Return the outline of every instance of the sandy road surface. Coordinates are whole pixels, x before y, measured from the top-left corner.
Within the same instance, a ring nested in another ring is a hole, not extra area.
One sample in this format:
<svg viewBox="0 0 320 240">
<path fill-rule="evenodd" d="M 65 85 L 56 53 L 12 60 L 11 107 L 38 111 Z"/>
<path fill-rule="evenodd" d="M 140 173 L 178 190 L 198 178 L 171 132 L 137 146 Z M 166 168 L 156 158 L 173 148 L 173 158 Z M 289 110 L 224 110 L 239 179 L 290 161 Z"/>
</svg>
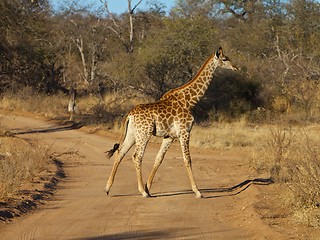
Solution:
<svg viewBox="0 0 320 240">
<path fill-rule="evenodd" d="M 103 152 L 113 146 L 115 140 L 77 130 L 64 130 L 33 133 L 20 135 L 20 137 L 37 140 L 42 144 L 51 145 L 56 152 L 65 152 L 71 150 L 77 150 L 80 156 L 69 157 L 63 160 L 67 178 L 61 182 L 53 199 L 32 213 L 24 216 L 0 228 L 0 239 L 178 239 L 287 239 L 272 228 L 262 222 L 252 207 L 257 201 L 257 194 L 262 191 L 267 191 L 269 186 L 262 186 L 252 185 L 245 189 L 246 185 L 239 189 L 231 192 L 223 192 L 223 188 L 234 186 L 246 180 L 259 177 L 250 172 L 242 162 L 246 156 L 242 153 L 226 152 L 222 153 L 218 152 L 198 149 L 191 149 L 193 160 L 194 174 L 199 187 L 205 197 L 204 199 L 196 199 L 194 194 L 190 192 L 190 185 L 178 145 L 173 145 L 170 149 L 156 176 L 151 193 L 156 197 L 145 199 L 138 194 L 134 168 L 130 158 L 131 154 L 127 155 L 120 166 L 110 196 L 106 195 L 103 190 L 112 165 L 112 160 L 107 160 Z M 57 128 L 53 123 L 26 117 L 16 116 L 2 116 L 1 123 L 17 131 Z M 159 146 L 155 144 L 149 144 L 144 160 L 144 180 L 150 171 Z M 238 194 L 239 190 L 245 190 Z"/>
</svg>

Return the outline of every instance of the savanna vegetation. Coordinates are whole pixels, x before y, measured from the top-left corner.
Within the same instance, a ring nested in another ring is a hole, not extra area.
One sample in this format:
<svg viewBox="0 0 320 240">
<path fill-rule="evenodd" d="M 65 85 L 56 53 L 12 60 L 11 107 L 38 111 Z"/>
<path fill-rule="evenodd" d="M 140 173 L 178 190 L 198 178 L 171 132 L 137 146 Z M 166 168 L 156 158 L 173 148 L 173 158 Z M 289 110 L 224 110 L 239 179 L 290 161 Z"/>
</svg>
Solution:
<svg viewBox="0 0 320 240">
<path fill-rule="evenodd" d="M 42 178 L 40 176 L 45 174 L 48 170 L 47 166 L 49 162 L 49 155 L 48 150 L 33 143 L 28 142 L 19 138 L 15 138 L 11 136 L 0 135 L 0 202 L 7 200 L 14 197 L 20 191 L 24 184 L 37 181 Z M 3 134 L 3 129 L 0 133 Z"/>
<path fill-rule="evenodd" d="M 112 128 L 131 107 L 138 103 L 154 101 L 167 91 L 190 80 L 207 57 L 222 45 L 226 53 L 241 70 L 237 72 L 218 70 L 204 98 L 194 110 L 197 124 L 193 136 L 193 144 L 202 147 L 226 148 L 231 147 L 252 147 L 254 154 L 251 165 L 259 171 L 267 172 L 276 182 L 287 186 L 292 200 L 285 202 L 295 214 L 303 212 L 304 219 L 312 226 L 318 226 L 320 195 L 318 190 L 320 185 L 319 143 L 317 125 L 320 121 L 320 2 L 313 0 L 265 0 L 261 1 L 201 0 L 177 0 L 173 9 L 166 9 L 165 3 L 158 0 L 148 1 L 148 8 L 141 10 L 138 5 L 143 1 L 123 0 L 128 3 L 128 10 L 121 14 L 114 14 L 109 8 L 107 0 L 99 0 L 95 6 L 79 6 L 76 1 L 67 3 L 59 9 L 53 9 L 48 0 L 1 0 L 0 5 L 0 107 L 11 110 L 23 110 L 45 114 L 50 117 L 63 116 L 67 113 L 68 95 L 71 88 L 77 89 L 77 103 L 80 113 L 77 119 L 90 124 L 102 124 Z M 202 133 L 209 130 L 213 132 L 211 136 Z"/>
</svg>

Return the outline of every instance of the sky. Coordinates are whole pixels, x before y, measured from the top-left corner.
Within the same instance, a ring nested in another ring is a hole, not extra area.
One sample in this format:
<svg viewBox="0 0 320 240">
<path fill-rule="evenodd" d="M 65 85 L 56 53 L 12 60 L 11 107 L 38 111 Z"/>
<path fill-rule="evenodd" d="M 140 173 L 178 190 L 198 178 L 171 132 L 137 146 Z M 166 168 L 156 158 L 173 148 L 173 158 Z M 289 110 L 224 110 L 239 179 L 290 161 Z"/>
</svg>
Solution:
<svg viewBox="0 0 320 240">
<path fill-rule="evenodd" d="M 109 10 L 113 13 L 119 14 L 127 11 L 127 0 L 107 0 L 109 8 Z M 102 5 L 100 0 L 78 0 L 77 2 L 81 5 L 85 6 L 89 4 L 94 4 L 94 6 L 100 6 Z M 63 6 L 65 2 L 69 2 L 71 1 L 61 0 L 49 0 L 49 1 L 55 10 L 59 10 L 59 6 Z M 168 12 L 173 6 L 175 2 L 175 0 L 158 0 L 156 1 L 166 6 L 166 11 Z M 139 5 L 137 9 L 143 10 L 148 8 L 148 2 L 150 2 L 150 0 L 142 0 L 141 4 Z M 139 1 L 140 0 L 132 0 L 132 7 L 136 5 Z"/>
</svg>

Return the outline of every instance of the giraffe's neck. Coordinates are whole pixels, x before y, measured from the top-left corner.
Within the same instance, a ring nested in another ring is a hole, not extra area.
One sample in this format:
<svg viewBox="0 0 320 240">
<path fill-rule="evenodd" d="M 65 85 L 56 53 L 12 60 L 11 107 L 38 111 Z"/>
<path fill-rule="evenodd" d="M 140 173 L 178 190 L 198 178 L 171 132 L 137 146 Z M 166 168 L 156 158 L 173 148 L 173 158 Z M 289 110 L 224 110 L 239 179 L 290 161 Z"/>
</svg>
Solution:
<svg viewBox="0 0 320 240">
<path fill-rule="evenodd" d="M 215 53 L 209 57 L 192 80 L 182 86 L 175 89 L 171 90 L 162 96 L 161 100 L 167 99 L 172 96 L 179 99 L 184 104 L 186 108 L 191 108 L 196 105 L 205 93 L 212 79 L 214 71 L 217 67 L 217 63 L 215 59 Z"/>
</svg>

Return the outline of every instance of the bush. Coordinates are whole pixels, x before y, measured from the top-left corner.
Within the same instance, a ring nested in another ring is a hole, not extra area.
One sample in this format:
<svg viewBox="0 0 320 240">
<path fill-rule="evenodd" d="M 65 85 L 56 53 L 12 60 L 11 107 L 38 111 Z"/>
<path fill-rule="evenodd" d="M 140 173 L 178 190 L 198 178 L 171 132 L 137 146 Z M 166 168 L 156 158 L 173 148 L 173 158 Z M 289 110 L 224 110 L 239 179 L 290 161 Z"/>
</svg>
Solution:
<svg viewBox="0 0 320 240">
<path fill-rule="evenodd" d="M 238 119 L 240 119 L 251 111 L 263 106 L 264 102 L 260 97 L 261 87 L 260 83 L 252 79 L 247 78 L 243 73 L 232 72 L 223 70 L 220 70 L 213 79 L 204 97 L 195 108 L 196 121 L 202 121 L 210 119 L 214 121 L 223 119 L 228 121 Z"/>
<path fill-rule="evenodd" d="M 271 130 L 264 143 L 257 151 L 258 153 L 254 159 L 254 165 L 258 171 L 267 171 L 275 182 L 283 186 L 288 190 L 291 197 L 288 200 L 285 191 L 280 193 L 284 202 L 280 204 L 286 204 L 287 206 L 299 220 L 313 226 L 320 227 L 320 222 L 318 221 L 320 217 L 320 160 L 319 137 L 317 133 L 302 129 L 284 128 L 271 129 Z"/>
</svg>

